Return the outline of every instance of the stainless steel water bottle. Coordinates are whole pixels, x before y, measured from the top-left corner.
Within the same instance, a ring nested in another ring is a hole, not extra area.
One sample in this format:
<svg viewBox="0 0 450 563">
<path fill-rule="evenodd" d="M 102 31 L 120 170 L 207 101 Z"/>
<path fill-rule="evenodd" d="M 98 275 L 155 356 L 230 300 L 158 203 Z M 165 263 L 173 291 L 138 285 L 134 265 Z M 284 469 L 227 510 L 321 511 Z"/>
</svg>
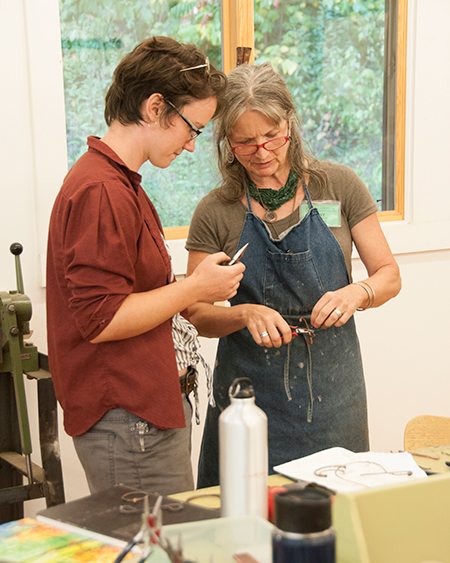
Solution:
<svg viewBox="0 0 450 563">
<path fill-rule="evenodd" d="M 267 488 L 268 454 L 267 419 L 265 413 L 255 403 L 254 391 L 250 378 L 243 377 L 235 379 L 229 389 L 230 404 L 221 414 L 219 418 L 219 462 L 221 497 L 221 516 L 233 516 L 256 515 L 266 518 L 268 509 Z"/>
</svg>

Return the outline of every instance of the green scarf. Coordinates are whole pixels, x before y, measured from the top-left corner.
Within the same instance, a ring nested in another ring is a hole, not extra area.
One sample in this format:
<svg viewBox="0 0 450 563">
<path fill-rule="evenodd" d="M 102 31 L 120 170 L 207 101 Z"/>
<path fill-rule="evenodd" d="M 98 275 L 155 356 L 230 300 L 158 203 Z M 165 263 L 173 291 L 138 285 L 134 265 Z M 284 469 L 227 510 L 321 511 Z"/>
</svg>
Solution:
<svg viewBox="0 0 450 563">
<path fill-rule="evenodd" d="M 281 189 L 277 190 L 269 188 L 257 188 L 254 182 L 249 179 L 248 184 L 248 190 L 251 197 L 263 205 L 263 207 L 271 211 L 275 211 L 285 203 L 293 198 L 296 192 L 298 180 L 298 176 L 294 171 L 290 171 L 286 184 Z"/>
</svg>

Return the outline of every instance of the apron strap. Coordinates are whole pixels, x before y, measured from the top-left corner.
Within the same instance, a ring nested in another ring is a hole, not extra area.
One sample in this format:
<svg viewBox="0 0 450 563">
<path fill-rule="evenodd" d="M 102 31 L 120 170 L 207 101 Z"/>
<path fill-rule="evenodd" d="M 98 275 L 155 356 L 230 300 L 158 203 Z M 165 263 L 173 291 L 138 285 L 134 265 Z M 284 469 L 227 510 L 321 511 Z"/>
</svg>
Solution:
<svg viewBox="0 0 450 563">
<path fill-rule="evenodd" d="M 307 185 L 303 177 L 302 180 L 302 184 L 305 196 L 306 199 L 310 210 L 313 208 L 312 200 L 311 199 Z"/>
<path fill-rule="evenodd" d="M 247 203 L 247 208 L 249 212 L 253 213 L 252 209 L 250 196 L 247 187 L 245 191 L 245 192 Z"/>
<path fill-rule="evenodd" d="M 313 408 L 314 404 L 313 387 L 312 360 L 311 347 L 312 343 L 311 338 L 309 335 L 302 333 L 301 335 L 305 342 L 307 354 L 306 363 L 306 374 L 309 399 L 307 413 L 307 422 L 311 423 L 313 419 Z M 284 364 L 283 377 L 285 390 L 288 400 L 292 400 L 292 396 L 289 383 L 289 375 L 290 371 L 289 369 L 290 363 L 292 340 L 287 346 L 287 352 L 286 359 Z"/>
</svg>

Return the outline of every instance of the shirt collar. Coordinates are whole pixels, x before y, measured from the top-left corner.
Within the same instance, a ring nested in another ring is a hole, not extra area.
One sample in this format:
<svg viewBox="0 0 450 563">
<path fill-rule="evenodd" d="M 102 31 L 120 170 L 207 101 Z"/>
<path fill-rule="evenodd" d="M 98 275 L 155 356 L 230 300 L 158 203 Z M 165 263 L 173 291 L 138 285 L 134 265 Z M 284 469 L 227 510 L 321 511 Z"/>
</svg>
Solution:
<svg viewBox="0 0 450 563">
<path fill-rule="evenodd" d="M 102 154 L 111 160 L 115 162 L 125 169 L 125 171 L 133 185 L 136 189 L 139 185 L 140 186 L 142 178 L 141 174 L 130 169 L 116 153 L 98 137 L 94 136 L 89 136 L 87 140 L 88 147 Z"/>
</svg>

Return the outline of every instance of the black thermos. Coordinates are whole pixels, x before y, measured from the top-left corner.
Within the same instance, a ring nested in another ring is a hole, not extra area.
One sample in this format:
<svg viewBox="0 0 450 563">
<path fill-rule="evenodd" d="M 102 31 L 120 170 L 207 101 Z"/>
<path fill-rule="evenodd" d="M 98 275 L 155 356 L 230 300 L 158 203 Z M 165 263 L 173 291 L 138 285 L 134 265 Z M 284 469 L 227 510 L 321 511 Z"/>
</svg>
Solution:
<svg viewBox="0 0 450 563">
<path fill-rule="evenodd" d="M 335 533 L 331 525 L 331 497 L 324 492 L 311 488 L 289 490 L 275 496 L 275 529 L 272 535 L 273 563 L 336 563 L 335 546 Z"/>
</svg>

